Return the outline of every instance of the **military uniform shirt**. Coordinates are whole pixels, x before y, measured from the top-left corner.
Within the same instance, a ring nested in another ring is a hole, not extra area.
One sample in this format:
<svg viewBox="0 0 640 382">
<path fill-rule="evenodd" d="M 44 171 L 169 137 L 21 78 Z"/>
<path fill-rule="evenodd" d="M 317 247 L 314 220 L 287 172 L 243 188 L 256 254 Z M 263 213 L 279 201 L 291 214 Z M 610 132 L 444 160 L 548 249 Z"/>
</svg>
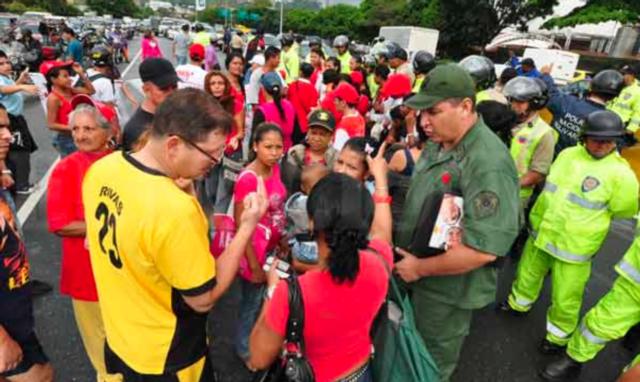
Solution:
<svg viewBox="0 0 640 382">
<path fill-rule="evenodd" d="M 456 147 L 444 152 L 438 144 L 428 143 L 417 164 L 406 199 L 402 220 L 399 228 L 397 245 L 406 249 L 411 241 L 425 198 L 454 189 L 459 190 L 464 200 L 462 224 L 464 244 L 479 251 L 498 256 L 505 256 L 520 229 L 520 212 L 519 183 L 514 163 L 506 147 L 480 118 Z M 495 267 L 486 266 L 461 275 L 425 277 L 412 284 L 413 288 L 420 289 L 420 294 L 441 302 L 467 309 L 480 308 L 495 300 L 497 273 Z"/>
</svg>

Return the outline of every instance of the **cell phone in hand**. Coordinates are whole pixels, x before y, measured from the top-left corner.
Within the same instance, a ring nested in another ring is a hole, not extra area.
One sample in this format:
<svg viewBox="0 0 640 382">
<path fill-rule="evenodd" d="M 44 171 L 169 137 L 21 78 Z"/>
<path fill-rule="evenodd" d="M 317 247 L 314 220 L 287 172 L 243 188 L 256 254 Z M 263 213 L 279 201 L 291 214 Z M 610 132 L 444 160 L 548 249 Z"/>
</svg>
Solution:
<svg viewBox="0 0 640 382">
<path fill-rule="evenodd" d="M 291 266 L 288 262 L 279 259 L 276 269 L 277 273 L 280 278 L 288 278 Z M 271 256 L 266 259 L 263 269 L 266 273 L 269 271 L 272 265 L 275 260 L 275 256 Z"/>
</svg>

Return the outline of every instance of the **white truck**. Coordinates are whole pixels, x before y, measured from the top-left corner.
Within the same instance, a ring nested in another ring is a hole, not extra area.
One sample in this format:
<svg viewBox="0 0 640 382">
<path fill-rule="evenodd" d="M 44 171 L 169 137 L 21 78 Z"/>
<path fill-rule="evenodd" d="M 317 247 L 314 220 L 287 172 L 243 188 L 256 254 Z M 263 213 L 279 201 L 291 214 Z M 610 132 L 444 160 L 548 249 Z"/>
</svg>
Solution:
<svg viewBox="0 0 640 382">
<path fill-rule="evenodd" d="M 434 55 L 435 57 L 439 35 L 439 31 L 438 30 L 419 27 L 407 26 L 386 26 L 380 28 L 379 36 L 385 38 L 385 41 L 390 41 L 395 42 L 407 51 L 410 56 L 417 51 L 424 50 Z"/>
</svg>

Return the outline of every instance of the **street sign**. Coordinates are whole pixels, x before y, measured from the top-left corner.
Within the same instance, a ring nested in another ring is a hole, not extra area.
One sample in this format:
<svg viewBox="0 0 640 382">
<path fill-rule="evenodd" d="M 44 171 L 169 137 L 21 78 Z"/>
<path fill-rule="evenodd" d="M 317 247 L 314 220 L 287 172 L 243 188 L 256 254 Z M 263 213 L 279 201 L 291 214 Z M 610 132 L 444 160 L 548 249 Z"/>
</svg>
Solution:
<svg viewBox="0 0 640 382">
<path fill-rule="evenodd" d="M 206 0 L 196 0 L 196 4 L 195 5 L 196 11 L 201 11 L 205 9 L 206 7 Z"/>
</svg>

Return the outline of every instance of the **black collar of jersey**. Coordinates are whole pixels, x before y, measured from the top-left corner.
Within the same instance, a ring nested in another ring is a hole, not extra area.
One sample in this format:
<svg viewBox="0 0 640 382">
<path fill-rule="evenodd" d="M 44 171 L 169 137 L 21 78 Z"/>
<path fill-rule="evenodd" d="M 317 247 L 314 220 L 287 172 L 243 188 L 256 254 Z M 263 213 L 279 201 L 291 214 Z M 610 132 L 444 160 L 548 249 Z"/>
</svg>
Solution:
<svg viewBox="0 0 640 382">
<path fill-rule="evenodd" d="M 151 175 L 162 176 L 166 176 L 166 174 L 162 173 L 162 172 L 155 169 L 153 169 L 141 163 L 134 158 L 133 158 L 131 154 L 124 151 L 122 152 L 123 156 L 127 162 L 128 162 L 135 167 L 140 170 Z"/>
</svg>

